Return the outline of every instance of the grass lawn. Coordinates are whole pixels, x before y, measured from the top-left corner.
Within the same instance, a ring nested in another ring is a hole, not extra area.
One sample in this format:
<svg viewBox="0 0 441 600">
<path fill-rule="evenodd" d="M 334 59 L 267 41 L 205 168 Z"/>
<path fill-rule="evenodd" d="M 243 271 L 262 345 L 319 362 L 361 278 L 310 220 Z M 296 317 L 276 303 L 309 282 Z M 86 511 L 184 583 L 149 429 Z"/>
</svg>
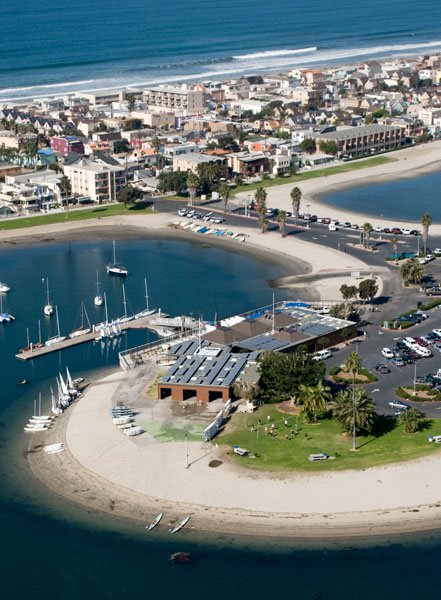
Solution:
<svg viewBox="0 0 441 600">
<path fill-rule="evenodd" d="M 96 207 L 88 209 L 70 209 L 68 221 L 75 221 L 102 218 L 124 214 L 151 213 L 152 209 L 146 205 L 136 205 L 136 207 L 126 208 L 124 204 L 116 203 L 109 205 Z M 8 230 L 31 227 L 48 224 L 59 223 L 67 221 L 66 216 L 66 212 L 29 217 L 23 217 L 4 221 L 0 221 L 0 230 Z"/>
<path fill-rule="evenodd" d="M 404 434 L 403 427 L 390 420 L 385 420 L 382 434 L 377 437 L 369 436 L 357 438 L 357 453 L 350 450 L 352 442 L 350 438 L 343 434 L 338 423 L 331 419 L 327 419 L 315 424 L 305 424 L 300 415 L 297 435 L 293 436 L 295 417 L 278 411 L 275 406 L 265 405 L 252 414 L 235 413 L 224 434 L 218 437 L 215 442 L 229 446 L 231 456 L 236 462 L 250 469 L 268 471 L 331 471 L 349 469 L 359 469 L 423 457 L 433 453 L 440 449 L 438 445 L 428 442 L 428 435 L 441 435 L 441 419 L 433 419 L 423 431 L 415 434 Z M 310 463 L 307 455 L 323 452 L 331 456 L 336 455 L 336 459 Z M 255 459 L 238 456 L 231 451 L 236 444 L 256 455 Z M 272 437 L 264 432 L 265 425 L 269 427 L 274 421 L 276 437 Z M 283 424 L 286 417 L 288 424 L 288 428 Z M 286 433 L 292 439 L 286 440 Z M 258 418 L 263 425 L 258 426 Z M 250 431 L 253 425 L 255 432 Z"/>
<path fill-rule="evenodd" d="M 314 170 L 299 174 L 287 177 L 277 177 L 274 179 L 263 180 L 259 183 L 237 186 L 234 190 L 234 194 L 248 191 L 262 187 L 269 187 L 292 183 L 299 183 L 311 179 L 328 176 L 341 173 L 349 172 L 397 161 L 396 159 L 385 156 L 378 156 L 370 158 L 348 163 L 341 165 L 325 168 L 315 171 Z"/>
</svg>

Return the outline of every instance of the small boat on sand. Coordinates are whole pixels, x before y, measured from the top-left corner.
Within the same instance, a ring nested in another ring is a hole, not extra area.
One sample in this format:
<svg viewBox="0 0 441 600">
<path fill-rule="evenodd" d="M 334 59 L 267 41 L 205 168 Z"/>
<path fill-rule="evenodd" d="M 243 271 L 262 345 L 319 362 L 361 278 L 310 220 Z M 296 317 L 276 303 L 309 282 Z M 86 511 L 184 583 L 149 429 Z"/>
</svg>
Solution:
<svg viewBox="0 0 441 600">
<path fill-rule="evenodd" d="M 151 531 L 152 530 L 158 525 L 162 518 L 164 513 L 160 513 L 154 518 L 150 524 L 146 526 L 147 531 Z"/>
<path fill-rule="evenodd" d="M 192 516 L 186 516 L 175 526 L 168 531 L 172 534 L 174 534 L 178 532 L 184 528 L 186 524 L 190 521 L 191 517 Z"/>
</svg>

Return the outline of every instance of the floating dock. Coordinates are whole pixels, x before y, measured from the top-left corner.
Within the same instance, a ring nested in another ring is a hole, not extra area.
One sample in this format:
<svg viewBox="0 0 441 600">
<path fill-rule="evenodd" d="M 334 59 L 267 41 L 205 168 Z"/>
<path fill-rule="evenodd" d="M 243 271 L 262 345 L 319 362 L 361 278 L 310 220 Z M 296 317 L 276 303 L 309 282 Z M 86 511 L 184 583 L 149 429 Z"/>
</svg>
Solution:
<svg viewBox="0 0 441 600">
<path fill-rule="evenodd" d="M 15 355 L 18 359 L 26 361 L 69 348 L 88 342 L 95 341 L 101 334 L 101 330 L 96 330 L 89 333 L 72 338 L 68 338 L 58 343 L 52 344 L 48 346 L 45 345 L 20 352 Z M 158 314 L 154 314 L 147 316 L 138 318 L 118 325 L 118 329 L 125 331 L 131 329 L 146 328 L 155 331 L 158 326 Z"/>
</svg>

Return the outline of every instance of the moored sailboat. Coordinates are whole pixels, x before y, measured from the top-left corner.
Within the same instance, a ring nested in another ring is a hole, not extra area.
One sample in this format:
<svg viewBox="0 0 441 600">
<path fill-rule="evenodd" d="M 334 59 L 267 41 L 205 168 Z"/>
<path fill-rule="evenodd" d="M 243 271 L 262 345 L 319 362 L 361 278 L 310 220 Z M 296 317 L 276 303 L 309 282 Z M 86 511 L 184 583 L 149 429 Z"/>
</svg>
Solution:
<svg viewBox="0 0 441 600">
<path fill-rule="evenodd" d="M 154 314 L 157 310 L 156 308 L 151 309 L 149 305 L 149 299 L 147 283 L 147 279 L 145 278 L 144 277 L 145 293 L 146 305 L 146 309 L 143 310 L 135 314 L 134 317 L 136 319 Z"/>
<path fill-rule="evenodd" d="M 47 316 L 52 316 L 54 309 L 50 301 L 50 297 L 49 282 L 48 278 L 46 278 L 46 303 L 44 307 L 44 314 Z M 44 278 L 43 281 L 44 283 Z"/>
<path fill-rule="evenodd" d="M 69 334 L 69 338 L 73 339 L 74 338 L 87 334 L 91 332 L 91 327 L 89 318 L 83 302 L 82 301 L 80 310 L 81 316 L 81 324 L 78 328 L 74 330 Z"/>
<path fill-rule="evenodd" d="M 116 257 L 116 253 L 115 240 L 113 240 L 113 262 L 109 263 L 106 268 L 108 274 L 113 275 L 122 276 L 126 276 L 128 275 L 128 271 L 126 268 L 121 265 L 117 263 Z"/>
<path fill-rule="evenodd" d="M 58 309 L 56 305 L 55 309 L 56 317 L 56 323 L 57 331 L 56 335 L 51 337 L 46 340 L 45 345 L 48 346 L 64 341 L 66 338 L 66 336 L 62 336 L 60 333 L 59 319 L 58 314 Z"/>
<path fill-rule="evenodd" d="M 97 279 L 96 283 L 97 289 L 94 299 L 94 302 L 95 306 L 99 307 L 102 306 L 103 302 L 103 298 L 100 292 L 100 284 L 98 274 L 98 268 L 97 271 Z"/>
</svg>

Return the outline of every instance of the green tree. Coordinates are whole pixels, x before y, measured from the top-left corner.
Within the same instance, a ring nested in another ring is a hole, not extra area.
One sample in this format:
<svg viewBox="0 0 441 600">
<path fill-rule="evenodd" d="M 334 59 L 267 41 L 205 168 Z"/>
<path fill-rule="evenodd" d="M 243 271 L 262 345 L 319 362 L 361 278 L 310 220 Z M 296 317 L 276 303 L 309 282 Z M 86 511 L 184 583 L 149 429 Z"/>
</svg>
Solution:
<svg viewBox="0 0 441 600">
<path fill-rule="evenodd" d="M 200 183 L 197 175 L 191 171 L 188 171 L 187 180 L 186 180 L 188 191 L 190 195 L 190 206 L 193 206 L 199 186 Z"/>
<path fill-rule="evenodd" d="M 135 95 L 131 93 L 126 95 L 126 99 L 128 107 L 128 109 L 131 113 L 134 109 L 135 105 Z"/>
<path fill-rule="evenodd" d="M 223 202 L 224 208 L 224 215 L 226 212 L 227 206 L 230 195 L 230 189 L 229 185 L 225 182 L 223 182 L 220 186 L 218 192 L 219 190 L 219 195 Z"/>
<path fill-rule="evenodd" d="M 71 188 L 72 190 L 70 179 L 65 175 L 63 175 L 60 179 L 60 181 L 59 186 L 62 193 L 62 204 L 66 203 L 66 219 L 70 218 L 69 217 L 69 196 L 71 192 Z"/>
<path fill-rule="evenodd" d="M 359 291 L 357 286 L 353 285 L 349 286 L 346 284 L 342 284 L 340 288 L 340 292 L 345 302 L 344 304 L 345 308 L 344 312 L 346 318 L 348 317 L 352 309 L 351 310 L 350 300 L 357 297 Z"/>
<path fill-rule="evenodd" d="M 188 174 L 184 171 L 173 171 L 175 172 L 167 173 L 161 172 L 159 175 L 159 182 L 158 189 L 163 193 L 168 191 L 172 191 L 181 196 L 187 189 L 187 178 Z"/>
<path fill-rule="evenodd" d="M 344 370 L 352 375 L 353 379 L 355 379 L 356 375 L 361 371 L 362 367 L 362 360 L 359 354 L 355 351 L 351 351 L 348 356 L 345 363 Z"/>
<path fill-rule="evenodd" d="M 289 399 L 298 394 L 299 387 L 301 384 L 309 386 L 313 386 L 324 379 L 325 371 L 325 366 L 323 362 L 319 361 L 314 361 L 310 355 L 303 351 L 299 351 L 291 354 L 285 354 L 274 352 L 266 352 L 260 355 L 258 368 L 260 375 L 260 380 L 259 384 L 262 391 L 262 398 L 268 402 L 276 402 Z"/>
<path fill-rule="evenodd" d="M 117 195 L 117 201 L 124 204 L 126 206 L 134 206 L 138 200 L 143 199 L 143 192 L 140 190 L 129 185 L 126 185 Z"/>
<path fill-rule="evenodd" d="M 329 402 L 331 398 L 330 388 L 322 383 L 324 382 L 320 382 L 316 385 L 309 385 L 301 384 L 299 385 L 296 403 L 301 406 L 307 422 L 317 422 L 317 415 L 327 410 Z"/>
<path fill-rule="evenodd" d="M 331 403 L 333 416 L 342 426 L 345 432 L 353 434 L 352 449 L 355 451 L 356 435 L 363 432 L 370 433 L 373 429 L 375 414 L 375 405 L 362 388 L 350 389 L 340 391 L 335 397 L 334 401 Z"/>
<path fill-rule="evenodd" d="M 418 432 L 421 428 L 423 421 L 423 414 L 416 407 L 412 407 L 402 412 L 399 416 L 399 422 L 403 425 L 403 429 L 405 433 L 412 434 Z"/>
<path fill-rule="evenodd" d="M 325 140 L 321 140 L 319 144 L 320 151 L 324 153 L 329 155 L 336 156 L 338 151 L 338 147 L 336 142 L 332 140 L 327 141 Z"/>
<path fill-rule="evenodd" d="M 113 152 L 116 154 L 125 153 L 129 152 L 130 148 L 129 147 L 128 141 L 124 139 L 120 140 L 116 140 L 114 143 L 113 148 Z"/>
<path fill-rule="evenodd" d="M 301 150 L 307 154 L 314 154 L 316 151 L 316 143 L 315 139 L 311 138 L 305 138 L 300 144 L 300 146 Z"/>
<path fill-rule="evenodd" d="M 401 265 L 400 269 L 400 273 L 406 283 L 411 284 L 416 284 L 420 283 L 424 275 L 424 268 L 415 257 L 411 259 L 407 260 Z"/>
<path fill-rule="evenodd" d="M 259 224 L 261 228 L 262 233 L 266 233 L 265 232 L 267 228 L 266 211 L 267 208 L 266 203 L 267 194 L 264 188 L 260 187 L 256 190 L 254 197 L 256 205 L 256 210 L 258 214 L 258 218 Z"/>
<path fill-rule="evenodd" d="M 244 399 L 249 400 L 247 401 L 252 401 L 258 398 L 260 393 L 260 389 L 258 385 L 254 382 L 248 382 L 242 381 L 244 382 L 236 382 L 233 387 L 234 394 L 237 398 Z"/>
<path fill-rule="evenodd" d="M 296 224 L 299 216 L 302 193 L 299 187 L 295 187 L 291 190 L 290 194 L 291 202 L 292 206 L 293 214 L 296 220 Z"/>
<path fill-rule="evenodd" d="M 370 246 L 370 235 L 373 230 L 372 226 L 369 222 L 365 222 L 362 227 L 363 235 L 363 244 L 368 250 Z"/>
<path fill-rule="evenodd" d="M 123 129 L 124 131 L 128 131 L 142 129 L 143 127 L 143 123 L 141 119 L 135 118 L 133 119 L 128 119 L 123 122 Z"/>
<path fill-rule="evenodd" d="M 375 279 L 370 278 L 360 282 L 358 289 L 358 293 L 361 300 L 365 301 L 367 300 L 371 302 L 375 296 L 378 292 L 378 286 Z"/>
<path fill-rule="evenodd" d="M 317 341 L 317 346 L 321 349 L 328 348 L 326 347 L 330 346 L 331 342 L 330 338 L 329 338 L 325 336 L 321 336 Z"/>
<path fill-rule="evenodd" d="M 287 216 L 286 215 L 286 211 L 282 210 L 278 213 L 277 219 L 282 237 L 286 237 L 286 220 Z"/>
<path fill-rule="evenodd" d="M 427 244 L 429 232 L 429 228 L 432 223 L 432 218 L 430 214 L 426 212 L 422 215 L 421 219 L 421 223 L 423 230 L 422 232 L 423 250 L 425 256 L 427 253 Z"/>
</svg>

